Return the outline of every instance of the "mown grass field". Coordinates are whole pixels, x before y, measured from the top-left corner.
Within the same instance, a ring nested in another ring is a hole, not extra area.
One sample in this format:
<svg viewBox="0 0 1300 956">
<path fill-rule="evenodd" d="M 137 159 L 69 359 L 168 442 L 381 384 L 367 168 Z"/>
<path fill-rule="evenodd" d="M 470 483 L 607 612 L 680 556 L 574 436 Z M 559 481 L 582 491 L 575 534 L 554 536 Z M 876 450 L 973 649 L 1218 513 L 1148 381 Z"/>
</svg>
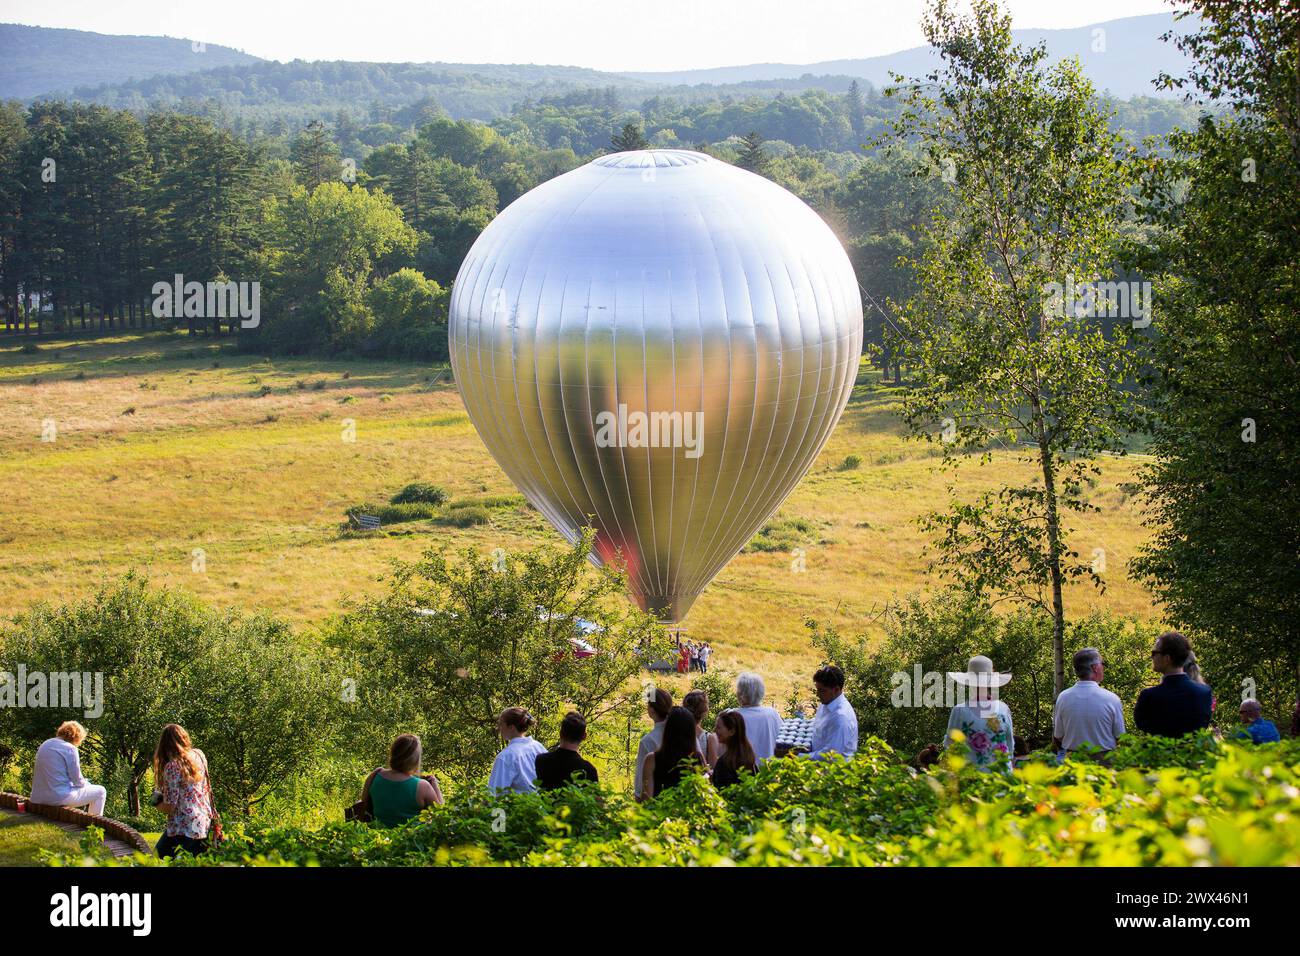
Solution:
<svg viewBox="0 0 1300 956">
<path fill-rule="evenodd" d="M 52 823 L 38 817 L 6 811 L 0 811 L 0 867 L 40 865 L 40 851 L 46 850 L 67 854 L 78 852 L 79 844 L 74 836 Z"/>
<path fill-rule="evenodd" d="M 155 582 L 187 588 L 213 604 L 262 608 L 305 625 L 336 611 L 344 599 L 378 591 L 390 562 L 444 545 L 507 549 L 561 540 L 537 513 L 523 506 L 493 510 L 490 524 L 460 530 L 424 522 L 397 525 L 378 537 L 345 534 L 342 514 L 349 505 L 386 498 L 409 481 L 434 481 L 457 497 L 510 494 L 515 490 L 479 441 L 447 372 L 411 363 L 258 358 L 234 353 L 221 341 L 160 333 L 95 339 L 43 340 L 35 354 L 10 339 L 0 344 L 0 613 L 8 616 L 39 600 L 69 601 L 130 568 L 146 568 Z M 690 635 L 712 641 L 715 668 L 761 670 L 774 697 L 808 682 L 813 657 L 803 620 L 812 616 L 850 632 L 874 632 L 881 609 L 895 596 L 932 587 L 916 517 L 947 501 L 950 483 L 964 497 L 1022 465 L 1000 452 L 991 465 L 941 473 L 933 446 L 903 440 L 894 391 L 865 369 L 848 410 L 814 467 L 781 509 L 786 516 L 808 519 L 818 527 L 799 572 L 788 551 L 745 553 L 734 559 L 697 601 L 687 622 Z M 1106 551 L 1105 595 L 1079 585 L 1069 593 L 1071 605 L 1147 615 L 1156 613 L 1148 594 L 1125 576 L 1126 563 L 1145 536 L 1135 502 L 1120 488 L 1140 467 L 1134 459 L 1107 459 L 1093 497 L 1103 511 L 1079 529 L 1074 545 L 1084 555 Z M 862 459 L 857 469 L 839 469 L 848 454 Z"/>
</svg>

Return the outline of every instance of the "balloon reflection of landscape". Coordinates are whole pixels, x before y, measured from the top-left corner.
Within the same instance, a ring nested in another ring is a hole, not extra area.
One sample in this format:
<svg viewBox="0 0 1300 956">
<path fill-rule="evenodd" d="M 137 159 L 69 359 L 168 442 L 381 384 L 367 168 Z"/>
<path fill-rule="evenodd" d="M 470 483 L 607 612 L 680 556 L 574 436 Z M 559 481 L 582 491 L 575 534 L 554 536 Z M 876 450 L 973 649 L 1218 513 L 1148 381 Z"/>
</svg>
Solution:
<svg viewBox="0 0 1300 956">
<path fill-rule="evenodd" d="M 690 150 L 645 150 L 607 155 L 539 186 L 510 205 L 485 229 L 464 260 L 454 286 L 449 320 L 453 372 L 472 421 L 491 453 L 532 504 L 570 541 L 589 523 L 597 532 L 596 559 L 625 563 L 637 603 L 666 621 L 680 621 L 705 586 L 751 538 L 806 473 L 843 411 L 855 380 L 862 340 L 862 309 L 854 273 L 841 244 L 820 217 L 793 194 L 759 176 Z"/>
</svg>

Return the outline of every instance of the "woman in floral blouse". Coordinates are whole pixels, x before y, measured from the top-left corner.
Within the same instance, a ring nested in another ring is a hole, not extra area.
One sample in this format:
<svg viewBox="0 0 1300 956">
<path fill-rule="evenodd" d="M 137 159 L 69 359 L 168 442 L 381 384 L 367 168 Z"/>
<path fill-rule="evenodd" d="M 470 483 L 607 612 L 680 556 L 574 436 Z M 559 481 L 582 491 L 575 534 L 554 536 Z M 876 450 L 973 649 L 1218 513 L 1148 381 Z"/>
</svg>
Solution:
<svg viewBox="0 0 1300 956">
<path fill-rule="evenodd" d="M 181 848 L 196 856 L 208 849 L 208 836 L 212 821 L 213 805 L 206 758 L 202 751 L 193 747 L 188 733 L 177 724 L 168 724 L 163 731 L 154 755 L 155 805 L 167 815 L 167 822 L 156 848 L 159 857 L 170 858 Z"/>
<path fill-rule="evenodd" d="M 957 744 L 952 732 L 959 731 L 965 739 L 961 744 L 969 761 L 981 769 L 1000 767 L 1008 769 L 1014 766 L 1014 737 L 1011 713 L 1006 704 L 997 697 L 996 690 L 1010 681 L 1012 675 L 995 672 L 990 658 L 977 655 L 969 660 L 967 672 L 948 673 L 953 680 L 970 689 L 968 703 L 958 703 L 950 713 L 945 748 Z"/>
</svg>

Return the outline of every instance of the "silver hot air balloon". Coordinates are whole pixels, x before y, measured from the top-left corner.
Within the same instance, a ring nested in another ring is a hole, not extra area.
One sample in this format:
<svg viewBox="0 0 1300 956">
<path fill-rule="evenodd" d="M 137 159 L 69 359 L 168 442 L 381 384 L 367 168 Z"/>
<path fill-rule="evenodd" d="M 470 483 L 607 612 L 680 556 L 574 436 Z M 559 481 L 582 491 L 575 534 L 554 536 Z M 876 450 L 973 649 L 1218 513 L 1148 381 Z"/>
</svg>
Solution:
<svg viewBox="0 0 1300 956">
<path fill-rule="evenodd" d="M 596 560 L 624 562 L 637 603 L 666 621 L 681 621 L 700 592 L 758 530 L 808 470 L 845 408 L 856 376 L 863 332 L 861 299 L 849 259 L 827 224 L 801 200 L 771 181 L 692 150 L 642 150 L 607 155 L 540 185 L 504 209 L 479 236 L 458 272 L 450 304 L 450 352 L 454 375 L 471 419 L 489 450 L 529 501 L 571 542 L 587 524 L 596 529 Z"/>
</svg>

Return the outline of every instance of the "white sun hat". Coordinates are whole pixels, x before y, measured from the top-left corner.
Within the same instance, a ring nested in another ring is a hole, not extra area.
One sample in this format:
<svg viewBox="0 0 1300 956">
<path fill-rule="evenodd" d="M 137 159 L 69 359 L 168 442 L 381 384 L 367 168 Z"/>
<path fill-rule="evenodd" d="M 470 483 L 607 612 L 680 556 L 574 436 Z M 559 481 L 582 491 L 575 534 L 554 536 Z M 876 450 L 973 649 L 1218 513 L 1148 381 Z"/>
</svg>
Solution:
<svg viewBox="0 0 1300 956">
<path fill-rule="evenodd" d="M 967 672 L 949 672 L 948 676 L 958 683 L 966 686 L 984 688 L 1005 686 L 1012 678 L 1012 673 L 1002 673 L 995 671 L 991 659 L 982 655 L 978 655 L 969 659 Z"/>
</svg>

